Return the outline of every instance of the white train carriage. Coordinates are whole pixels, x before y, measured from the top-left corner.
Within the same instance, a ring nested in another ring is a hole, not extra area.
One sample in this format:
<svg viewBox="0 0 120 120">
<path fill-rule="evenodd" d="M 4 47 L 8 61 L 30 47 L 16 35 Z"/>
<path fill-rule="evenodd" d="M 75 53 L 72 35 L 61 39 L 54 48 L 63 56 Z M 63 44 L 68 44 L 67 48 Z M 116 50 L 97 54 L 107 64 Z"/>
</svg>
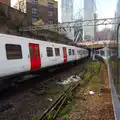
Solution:
<svg viewBox="0 0 120 120">
<path fill-rule="evenodd" d="M 111 49 L 107 47 L 97 50 L 96 51 L 96 55 L 101 56 L 103 59 L 108 60 L 108 59 L 116 54 L 114 49 Z"/>
<path fill-rule="evenodd" d="M 0 34 L 0 73 L 0 77 L 2 77 L 15 74 L 31 71 L 41 69 L 39 68 L 43 68 L 65 63 L 83 58 L 88 56 L 88 51 L 85 49 L 79 48 L 74 46 L 70 46 L 66 45 L 43 41 L 27 38 L 15 36 L 10 35 Z"/>
</svg>

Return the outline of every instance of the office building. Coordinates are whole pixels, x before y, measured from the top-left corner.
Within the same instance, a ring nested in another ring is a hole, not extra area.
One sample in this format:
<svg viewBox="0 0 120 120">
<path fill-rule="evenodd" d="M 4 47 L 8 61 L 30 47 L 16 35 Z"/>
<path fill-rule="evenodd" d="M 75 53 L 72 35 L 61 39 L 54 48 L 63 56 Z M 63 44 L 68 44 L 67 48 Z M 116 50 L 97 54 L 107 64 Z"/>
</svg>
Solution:
<svg viewBox="0 0 120 120">
<path fill-rule="evenodd" d="M 73 3 L 74 5 L 73 0 L 61 0 L 61 18 L 62 22 L 69 22 L 73 21 L 73 5 L 74 7 Z M 65 28 L 66 34 L 66 35 L 69 39 L 74 40 L 74 28 Z"/>
<path fill-rule="evenodd" d="M 57 1 L 51 0 L 28 0 L 30 1 L 26 0 L 18 0 L 16 4 L 14 5 L 14 9 L 15 8 L 21 11 L 22 12 L 27 13 L 27 18 L 33 22 L 38 21 L 36 20 L 43 19 L 41 20 L 45 23 L 54 24 L 58 23 L 58 5 Z"/>
<path fill-rule="evenodd" d="M 95 16 L 95 11 L 96 13 L 95 8 L 96 4 L 95 0 L 84 0 L 84 20 L 93 20 Z M 95 31 L 94 27 L 94 23 L 92 23 L 92 26 L 84 26 L 84 40 L 93 40 L 94 38 L 94 29 Z M 88 23 L 89 22 L 84 23 L 87 25 Z"/>
</svg>

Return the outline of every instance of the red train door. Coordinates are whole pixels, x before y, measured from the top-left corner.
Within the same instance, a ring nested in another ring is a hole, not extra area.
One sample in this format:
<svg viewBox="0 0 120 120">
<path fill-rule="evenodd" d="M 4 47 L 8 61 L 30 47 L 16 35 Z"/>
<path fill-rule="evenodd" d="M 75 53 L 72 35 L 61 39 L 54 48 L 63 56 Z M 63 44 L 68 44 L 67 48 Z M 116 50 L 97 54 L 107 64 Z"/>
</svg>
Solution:
<svg viewBox="0 0 120 120">
<path fill-rule="evenodd" d="M 39 49 L 39 45 L 37 44 L 35 44 L 29 43 L 30 56 L 31 70 L 35 70 L 40 68 L 41 66 L 41 62 Z"/>
<path fill-rule="evenodd" d="M 63 51 L 64 63 L 68 62 L 67 61 L 67 52 L 66 47 L 63 47 Z"/>
</svg>

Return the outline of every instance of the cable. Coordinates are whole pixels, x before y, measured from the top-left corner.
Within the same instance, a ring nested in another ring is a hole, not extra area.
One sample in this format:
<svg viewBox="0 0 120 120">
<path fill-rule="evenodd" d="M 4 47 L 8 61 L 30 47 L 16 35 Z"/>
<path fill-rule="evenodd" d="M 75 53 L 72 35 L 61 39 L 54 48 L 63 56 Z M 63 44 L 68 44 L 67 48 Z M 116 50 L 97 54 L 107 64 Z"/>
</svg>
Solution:
<svg viewBox="0 0 120 120">
<path fill-rule="evenodd" d="M 101 15 L 97 8 L 95 3 L 94 0 L 92 0 L 93 3 L 96 9 L 97 12 L 98 10 L 98 14 L 102 17 L 101 18 L 103 17 Z"/>
<path fill-rule="evenodd" d="M 98 4 L 100 8 L 101 13 L 102 12 L 101 9 L 100 5 L 99 0 L 97 0 Z M 104 18 L 106 17 L 102 14 Z"/>
<path fill-rule="evenodd" d="M 81 9 L 73 16 L 73 20 L 75 20 L 75 17 L 79 14 L 85 9 L 83 8 Z"/>
</svg>

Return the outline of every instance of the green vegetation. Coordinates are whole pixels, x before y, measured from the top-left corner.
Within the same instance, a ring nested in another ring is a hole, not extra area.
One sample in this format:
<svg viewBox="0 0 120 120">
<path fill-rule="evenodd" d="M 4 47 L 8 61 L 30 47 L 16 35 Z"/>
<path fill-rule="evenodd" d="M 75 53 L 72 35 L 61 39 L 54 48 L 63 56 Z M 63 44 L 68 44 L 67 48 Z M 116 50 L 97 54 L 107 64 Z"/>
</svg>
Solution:
<svg viewBox="0 0 120 120">
<path fill-rule="evenodd" d="M 73 92 L 70 92 L 66 94 L 67 101 L 67 105 L 61 110 L 59 116 L 60 114 L 60 118 L 64 119 L 68 119 L 69 117 L 68 115 L 70 111 L 74 106 L 75 103 L 72 101 L 74 101 L 73 97 L 74 98 Z M 104 86 L 104 81 L 99 79 L 97 75 L 93 76 L 95 77 L 91 77 L 93 78 L 89 81 L 87 86 L 85 86 L 85 90 L 90 91 L 90 90 L 96 92 L 100 92 L 101 88 L 105 87 Z M 85 80 L 87 80 L 92 74 L 93 73 L 95 72 L 98 73 L 100 69 L 100 63 L 97 61 L 89 61 L 88 64 L 87 68 L 88 66 L 88 68 L 86 73 L 84 74 L 83 79 L 84 80 L 80 80 L 80 84 L 84 84 Z"/>
<path fill-rule="evenodd" d="M 66 100 L 64 104 L 59 113 L 59 117 L 57 118 L 68 119 L 69 117 L 68 115 L 71 110 L 74 106 L 75 102 L 74 104 L 74 96 L 73 91 L 69 90 L 71 91 L 67 90 L 65 94 Z M 87 68 L 88 66 L 88 68 L 86 73 L 84 74 L 83 79 L 84 80 L 80 80 L 80 84 L 84 84 L 85 80 L 86 80 L 91 76 L 93 72 L 97 72 L 95 73 L 99 72 L 100 67 L 100 63 L 97 61 L 89 61 L 88 64 Z M 97 76 L 94 76 L 89 82 L 87 86 L 86 87 L 85 86 L 86 90 L 90 91 L 91 90 L 97 92 L 95 91 L 100 91 L 100 89 L 104 87 L 102 82 L 101 82 Z M 63 91 L 68 88 L 70 84 L 66 85 L 63 89 L 62 87 L 58 88 L 59 87 L 55 88 L 46 88 L 45 93 L 48 95 L 54 95 L 58 94 L 62 91 Z M 53 117 L 56 112 L 56 110 L 53 111 L 47 115 L 47 119 L 45 120 L 53 120 Z M 76 75 L 82 74 L 80 72 L 76 72 Z M 38 120 L 38 118 L 34 118 L 34 120 Z"/>
<path fill-rule="evenodd" d="M 34 117 L 33 120 L 39 120 L 39 118 L 38 117 Z"/>
<path fill-rule="evenodd" d="M 67 101 L 72 101 L 73 97 L 73 92 L 71 91 L 69 91 L 65 93 L 65 98 L 66 96 Z"/>
<path fill-rule="evenodd" d="M 54 114 L 57 112 L 55 110 L 53 111 L 47 115 L 47 120 L 53 120 Z"/>
<path fill-rule="evenodd" d="M 85 73 L 84 76 L 84 80 L 88 79 L 91 75 L 91 71 L 90 73 L 89 71 Z"/>
<path fill-rule="evenodd" d="M 63 87 L 57 88 L 53 88 L 55 87 L 51 88 L 46 88 L 45 93 L 49 95 L 50 93 L 50 95 L 54 95 L 58 94 L 65 89 L 61 88 Z"/>
<path fill-rule="evenodd" d="M 96 76 L 94 76 L 90 81 L 87 86 L 86 90 L 89 91 L 100 92 L 101 89 L 104 88 L 104 84 L 103 81 L 102 81 Z"/>
<path fill-rule="evenodd" d="M 98 76 L 93 76 L 91 80 L 89 82 L 86 89 L 89 91 L 99 92 L 101 88 L 105 87 L 104 86 L 104 85 L 103 81 L 98 78 Z M 93 68 L 94 70 L 94 72 L 98 73 L 100 69 L 100 63 L 97 61 L 91 61 L 93 62 L 89 62 L 88 65 L 88 71 L 92 70 L 90 69 Z"/>
<path fill-rule="evenodd" d="M 88 71 L 91 71 L 92 67 L 94 70 L 94 72 L 99 72 L 100 64 L 98 61 L 89 61 L 88 64 Z"/>
<path fill-rule="evenodd" d="M 59 118 L 60 117 L 64 119 L 68 119 L 70 117 L 68 115 L 71 110 L 73 107 L 75 103 L 72 101 L 67 101 L 67 105 L 63 108 L 61 110 L 59 114 Z"/>
<path fill-rule="evenodd" d="M 84 84 L 84 81 L 88 79 L 92 74 L 94 72 L 98 73 L 100 68 L 100 63 L 97 61 L 89 61 L 87 66 L 88 68 L 87 67 L 87 72 L 84 74 L 83 79 L 84 80 L 80 80 L 80 84 Z"/>
</svg>

